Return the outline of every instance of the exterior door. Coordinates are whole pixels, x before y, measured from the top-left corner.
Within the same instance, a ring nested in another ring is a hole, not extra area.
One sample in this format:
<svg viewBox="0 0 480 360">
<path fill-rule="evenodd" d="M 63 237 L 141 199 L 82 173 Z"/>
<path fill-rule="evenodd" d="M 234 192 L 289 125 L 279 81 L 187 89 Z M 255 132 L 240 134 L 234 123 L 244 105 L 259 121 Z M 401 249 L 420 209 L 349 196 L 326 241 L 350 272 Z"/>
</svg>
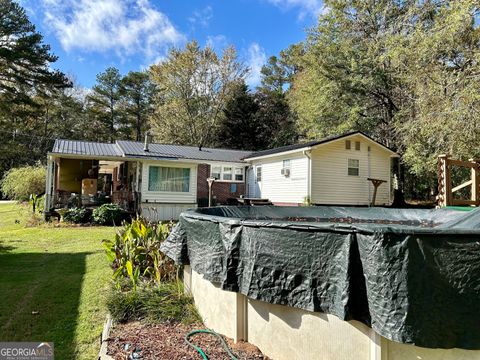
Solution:
<svg viewBox="0 0 480 360">
<path fill-rule="evenodd" d="M 261 192 L 262 176 L 262 166 L 256 166 L 255 169 L 255 193 L 254 197 L 259 198 L 263 197 L 262 196 Z"/>
</svg>

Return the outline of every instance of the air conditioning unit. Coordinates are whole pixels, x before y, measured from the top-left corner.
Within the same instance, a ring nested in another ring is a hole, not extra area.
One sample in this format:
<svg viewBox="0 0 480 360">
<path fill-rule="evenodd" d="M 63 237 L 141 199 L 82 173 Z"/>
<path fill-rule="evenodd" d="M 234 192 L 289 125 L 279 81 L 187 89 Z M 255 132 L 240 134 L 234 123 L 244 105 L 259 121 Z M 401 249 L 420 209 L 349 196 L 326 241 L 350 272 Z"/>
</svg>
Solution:
<svg viewBox="0 0 480 360">
<path fill-rule="evenodd" d="M 282 168 L 281 170 L 281 174 L 286 177 L 289 177 L 290 175 L 290 168 Z"/>
</svg>

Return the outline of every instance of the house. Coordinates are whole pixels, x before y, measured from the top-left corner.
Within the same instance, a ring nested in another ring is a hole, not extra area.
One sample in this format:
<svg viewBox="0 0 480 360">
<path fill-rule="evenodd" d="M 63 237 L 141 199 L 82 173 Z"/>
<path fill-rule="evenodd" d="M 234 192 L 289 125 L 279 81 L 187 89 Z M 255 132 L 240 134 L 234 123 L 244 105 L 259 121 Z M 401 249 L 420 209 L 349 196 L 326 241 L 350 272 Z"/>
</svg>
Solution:
<svg viewBox="0 0 480 360">
<path fill-rule="evenodd" d="M 231 150 L 203 148 L 188 146 L 143 143 L 131 141 L 117 141 L 113 143 L 101 143 L 70 140 L 56 140 L 52 150 L 48 153 L 46 191 L 46 209 L 50 210 L 68 205 L 96 206 L 101 202 L 114 202 L 131 211 L 140 212 L 150 219 L 176 219 L 183 210 L 194 207 L 208 205 L 208 184 L 206 179 L 212 175 L 218 179 L 212 187 L 214 202 L 224 204 L 244 194 L 246 185 L 245 174 L 247 163 L 241 160 L 251 152 Z"/>
<path fill-rule="evenodd" d="M 361 132 L 356 131 L 315 141 L 256 152 L 249 155 L 244 159 L 251 165 L 247 172 L 248 196 L 253 197 L 267 198 L 276 205 L 299 205 L 308 200 L 311 204 L 326 205 L 366 205 L 370 204 L 374 191 L 371 179 L 383 180 L 377 191 L 375 204 L 386 205 L 391 202 L 391 158 L 398 156 L 395 152 Z"/>
<path fill-rule="evenodd" d="M 72 205 L 95 206 L 102 202 L 114 202 L 128 210 L 141 213 L 148 218 L 159 220 L 174 219 L 185 209 L 208 205 L 209 190 L 207 178 L 213 177 L 212 194 L 214 204 L 230 204 L 240 197 L 268 198 L 276 205 L 300 205 L 308 198 L 314 204 L 369 205 L 373 192 L 372 184 L 366 178 L 374 178 L 386 181 L 378 189 L 376 204 L 387 204 L 391 201 L 390 186 L 390 162 L 394 152 L 360 132 L 354 132 L 311 142 L 256 152 L 174 145 L 123 141 L 112 143 L 102 143 L 71 140 L 56 140 L 52 151 L 48 153 L 46 192 L 46 210 Z"/>
</svg>

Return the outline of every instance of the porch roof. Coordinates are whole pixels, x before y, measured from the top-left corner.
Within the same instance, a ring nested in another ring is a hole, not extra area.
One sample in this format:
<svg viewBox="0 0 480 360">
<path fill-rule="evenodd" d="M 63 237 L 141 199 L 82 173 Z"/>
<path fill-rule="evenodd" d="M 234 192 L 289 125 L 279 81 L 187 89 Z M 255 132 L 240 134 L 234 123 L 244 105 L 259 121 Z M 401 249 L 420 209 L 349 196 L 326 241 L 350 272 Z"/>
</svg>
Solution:
<svg viewBox="0 0 480 360">
<path fill-rule="evenodd" d="M 116 144 L 108 143 L 90 142 L 86 141 L 74 140 L 67 140 L 57 139 L 54 144 L 52 151 L 52 153 L 60 154 L 77 155 L 99 156 L 104 157 L 122 157 L 123 155 L 122 151 Z"/>
</svg>

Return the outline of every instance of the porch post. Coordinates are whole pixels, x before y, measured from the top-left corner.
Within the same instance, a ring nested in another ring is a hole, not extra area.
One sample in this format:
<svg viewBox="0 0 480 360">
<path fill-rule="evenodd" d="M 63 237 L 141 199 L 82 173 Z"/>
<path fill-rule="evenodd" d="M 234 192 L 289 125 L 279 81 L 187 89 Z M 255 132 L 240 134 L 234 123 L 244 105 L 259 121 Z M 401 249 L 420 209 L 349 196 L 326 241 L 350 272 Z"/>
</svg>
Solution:
<svg viewBox="0 0 480 360">
<path fill-rule="evenodd" d="M 44 213 L 45 221 L 47 218 L 47 214 L 50 210 L 52 205 L 52 193 L 53 167 L 53 162 L 51 156 L 47 156 L 47 171 L 46 178 L 45 199 L 45 204 Z"/>
<path fill-rule="evenodd" d="M 448 160 L 449 156 L 446 154 L 438 156 L 438 206 L 443 207 L 451 205 L 451 200 L 452 196 L 451 191 L 450 166 L 449 168 Z"/>
<path fill-rule="evenodd" d="M 471 170 L 471 179 L 472 183 L 471 188 L 471 200 L 475 202 L 475 206 L 479 206 L 480 204 L 480 160 L 476 159 L 469 159 L 473 164 L 474 165 Z"/>
</svg>

